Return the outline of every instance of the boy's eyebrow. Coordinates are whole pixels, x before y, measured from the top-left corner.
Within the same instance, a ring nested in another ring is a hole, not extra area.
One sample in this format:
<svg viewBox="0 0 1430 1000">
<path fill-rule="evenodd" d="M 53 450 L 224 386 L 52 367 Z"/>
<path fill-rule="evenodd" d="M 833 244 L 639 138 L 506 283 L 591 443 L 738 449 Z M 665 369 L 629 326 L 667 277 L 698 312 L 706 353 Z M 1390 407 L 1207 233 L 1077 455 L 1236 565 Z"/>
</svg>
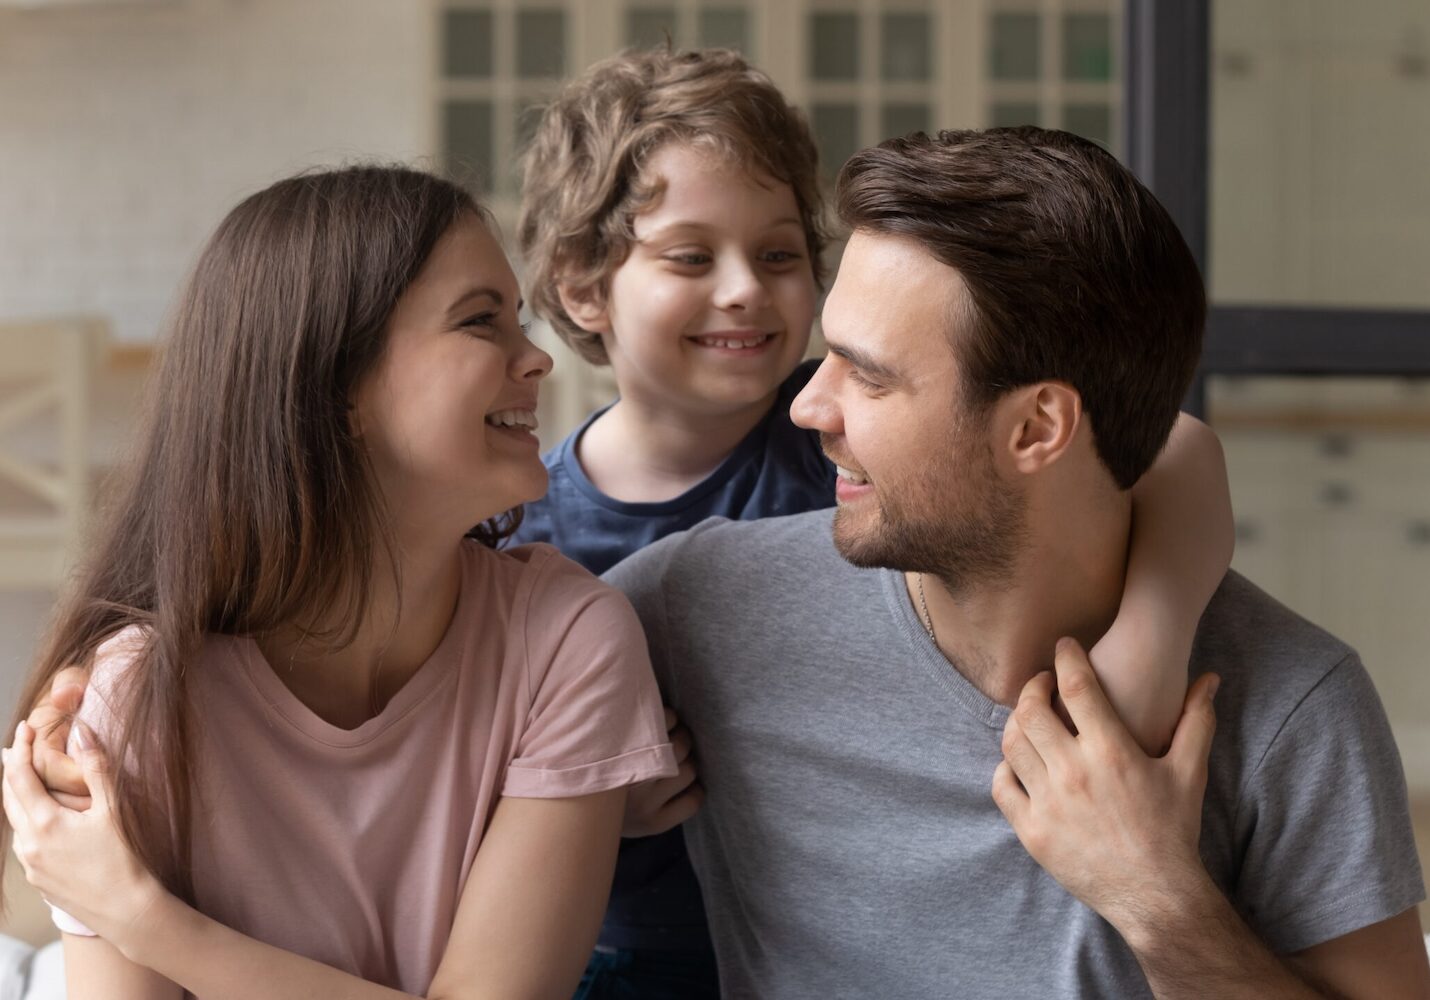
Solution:
<svg viewBox="0 0 1430 1000">
<path fill-rule="evenodd" d="M 676 220 L 654 228 L 636 242 L 644 244 L 681 230 L 704 231 L 716 228 L 715 224 L 707 223 L 694 220 Z M 797 217 L 782 217 L 767 223 L 766 230 L 770 230 L 784 226 L 793 225 L 803 228 L 803 221 Z"/>
<path fill-rule="evenodd" d="M 883 378 L 889 381 L 898 382 L 902 381 L 902 375 L 892 367 L 877 360 L 865 352 L 855 348 L 831 342 L 826 338 L 828 352 L 843 359 L 863 371 Z"/>
</svg>

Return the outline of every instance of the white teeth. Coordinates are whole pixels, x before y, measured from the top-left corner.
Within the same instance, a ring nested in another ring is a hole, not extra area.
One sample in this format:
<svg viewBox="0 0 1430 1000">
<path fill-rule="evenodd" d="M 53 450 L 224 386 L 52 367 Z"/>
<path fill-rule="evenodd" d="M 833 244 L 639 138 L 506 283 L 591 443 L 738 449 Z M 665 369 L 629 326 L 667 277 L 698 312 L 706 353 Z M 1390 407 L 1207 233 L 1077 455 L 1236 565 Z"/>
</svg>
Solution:
<svg viewBox="0 0 1430 1000">
<path fill-rule="evenodd" d="M 837 473 L 839 477 L 859 486 L 868 482 L 867 477 L 840 466 L 836 466 Z"/>
<path fill-rule="evenodd" d="M 494 412 L 486 417 L 486 423 L 500 427 L 508 427 L 519 426 L 531 430 L 537 430 L 538 422 L 534 411 L 526 409 L 511 409 Z"/>
<path fill-rule="evenodd" d="M 731 349 L 747 349 L 760 346 L 771 338 L 773 334 L 764 334 L 751 338 L 737 339 L 714 337 L 696 337 L 697 342 L 704 346 Z"/>
</svg>

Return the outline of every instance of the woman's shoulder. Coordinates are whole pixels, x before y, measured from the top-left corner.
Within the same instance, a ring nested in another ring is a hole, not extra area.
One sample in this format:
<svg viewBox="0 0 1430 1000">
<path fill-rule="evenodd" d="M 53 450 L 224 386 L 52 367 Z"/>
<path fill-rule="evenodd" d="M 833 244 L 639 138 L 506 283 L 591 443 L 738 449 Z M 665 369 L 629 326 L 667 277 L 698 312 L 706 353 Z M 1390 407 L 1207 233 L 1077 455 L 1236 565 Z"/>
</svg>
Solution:
<svg viewBox="0 0 1430 1000">
<path fill-rule="evenodd" d="M 495 598 L 498 603 L 510 603 L 527 617 L 538 616 L 543 620 L 554 621 L 593 604 L 605 604 L 613 598 L 624 604 L 623 595 L 548 543 L 527 543 L 494 550 L 468 538 L 464 543 L 464 558 L 469 572 L 485 577 L 488 600 Z"/>
</svg>

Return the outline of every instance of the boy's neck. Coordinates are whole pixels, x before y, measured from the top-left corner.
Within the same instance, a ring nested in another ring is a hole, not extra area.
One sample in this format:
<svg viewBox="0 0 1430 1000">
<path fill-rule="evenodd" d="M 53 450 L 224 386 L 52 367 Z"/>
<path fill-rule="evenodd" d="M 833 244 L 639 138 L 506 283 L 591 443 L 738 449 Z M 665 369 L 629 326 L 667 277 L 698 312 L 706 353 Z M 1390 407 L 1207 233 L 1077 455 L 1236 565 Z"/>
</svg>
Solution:
<svg viewBox="0 0 1430 1000">
<path fill-rule="evenodd" d="M 770 411 L 778 393 L 773 393 L 760 401 L 719 413 L 674 412 L 623 397 L 589 426 L 577 444 L 576 455 L 586 476 L 599 491 L 622 502 L 661 502 L 676 498 L 708 477 Z"/>
</svg>

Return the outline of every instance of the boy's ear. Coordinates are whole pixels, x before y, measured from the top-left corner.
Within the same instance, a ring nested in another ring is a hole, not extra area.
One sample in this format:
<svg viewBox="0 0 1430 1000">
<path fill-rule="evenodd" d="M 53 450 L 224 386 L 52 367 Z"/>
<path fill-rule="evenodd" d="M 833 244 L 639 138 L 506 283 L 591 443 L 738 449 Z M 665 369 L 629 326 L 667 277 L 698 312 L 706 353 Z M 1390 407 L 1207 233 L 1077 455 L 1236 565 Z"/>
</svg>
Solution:
<svg viewBox="0 0 1430 1000">
<path fill-rule="evenodd" d="M 612 333 L 606 297 L 597 285 L 579 289 L 558 282 L 557 289 L 562 307 L 574 322 L 583 329 L 594 334 L 608 334 Z"/>
<path fill-rule="evenodd" d="M 1014 468 L 1024 474 L 1035 473 L 1053 464 L 1069 450 L 1082 423 L 1081 396 L 1075 388 L 1064 382 L 1042 382 L 1014 390 L 1000 405 L 1000 418 L 1003 425 L 1001 437 L 1006 443 L 1006 453 Z"/>
</svg>

